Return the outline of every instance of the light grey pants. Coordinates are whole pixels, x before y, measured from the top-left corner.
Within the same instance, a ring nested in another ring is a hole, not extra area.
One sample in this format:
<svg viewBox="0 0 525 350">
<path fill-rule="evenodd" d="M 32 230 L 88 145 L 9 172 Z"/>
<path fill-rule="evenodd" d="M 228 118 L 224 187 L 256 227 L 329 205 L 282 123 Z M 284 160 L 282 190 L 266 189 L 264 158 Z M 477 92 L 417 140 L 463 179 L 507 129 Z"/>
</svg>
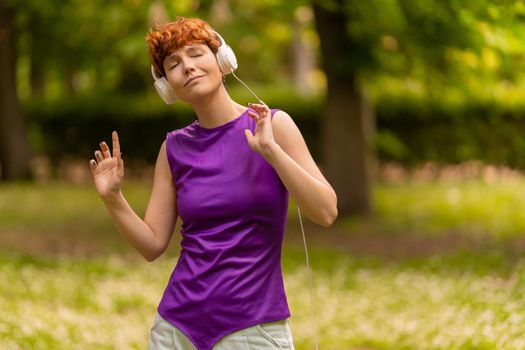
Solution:
<svg viewBox="0 0 525 350">
<path fill-rule="evenodd" d="M 288 319 L 274 322 L 264 323 L 234 332 L 221 339 L 213 348 L 213 350 L 294 350 L 293 339 Z M 157 313 L 152 326 L 149 341 L 149 350 L 196 350 L 195 346 L 181 331 L 165 320 Z"/>
</svg>

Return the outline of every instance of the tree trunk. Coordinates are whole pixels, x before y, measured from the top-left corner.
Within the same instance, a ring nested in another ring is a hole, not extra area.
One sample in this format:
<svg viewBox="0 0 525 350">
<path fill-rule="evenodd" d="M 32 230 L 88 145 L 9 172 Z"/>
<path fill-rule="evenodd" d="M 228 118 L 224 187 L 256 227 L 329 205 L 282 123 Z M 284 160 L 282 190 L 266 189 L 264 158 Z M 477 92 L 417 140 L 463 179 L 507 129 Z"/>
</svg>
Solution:
<svg viewBox="0 0 525 350">
<path fill-rule="evenodd" d="M 306 97 L 313 95 L 313 88 L 308 78 L 309 73 L 316 68 L 314 54 L 312 48 L 307 44 L 303 38 L 303 34 L 306 27 L 306 20 L 300 16 L 302 15 L 295 13 L 293 27 L 293 37 L 292 54 L 293 60 L 292 64 L 293 72 L 293 78 L 294 84 L 302 96 Z M 308 10 L 299 10 L 304 11 Z"/>
<path fill-rule="evenodd" d="M 25 122 L 19 100 L 17 95 L 15 74 L 16 70 L 16 42 L 14 29 L 11 21 L 14 15 L 13 11 L 7 7 L 5 0 L 0 0 L 0 111 L 0 163 L 1 167 L 0 180 L 6 180 L 24 178 L 30 178 L 30 160 L 31 154 L 27 136 L 27 131 Z"/>
<path fill-rule="evenodd" d="M 343 1 L 339 0 L 337 10 L 330 11 L 314 1 L 313 5 L 316 22 L 316 26 L 320 39 L 323 67 L 327 77 L 327 96 L 322 125 L 324 164 L 327 178 L 331 183 L 338 196 L 338 209 L 341 216 L 347 216 L 355 214 L 370 214 L 372 210 L 371 189 L 371 179 L 372 155 L 369 144 L 373 122 L 373 112 L 356 77 L 358 67 L 352 67 L 347 57 L 351 54 L 359 54 L 349 35 L 346 34 L 346 19 L 343 10 Z"/>
</svg>

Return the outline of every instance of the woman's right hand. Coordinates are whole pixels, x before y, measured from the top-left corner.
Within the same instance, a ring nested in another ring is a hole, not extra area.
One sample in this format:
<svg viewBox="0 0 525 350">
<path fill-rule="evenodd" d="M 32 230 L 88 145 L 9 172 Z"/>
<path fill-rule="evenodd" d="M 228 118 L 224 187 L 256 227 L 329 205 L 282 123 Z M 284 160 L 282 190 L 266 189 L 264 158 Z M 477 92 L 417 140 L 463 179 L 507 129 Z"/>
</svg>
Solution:
<svg viewBox="0 0 525 350">
<path fill-rule="evenodd" d="M 108 145 L 104 142 L 99 143 L 101 149 L 94 152 L 96 160 L 90 159 L 90 166 L 97 191 L 102 198 L 118 194 L 120 192 L 123 181 L 124 173 L 124 165 L 121 156 L 119 141 L 117 132 L 113 131 L 112 135 L 113 151 L 113 157 L 110 151 Z"/>
</svg>

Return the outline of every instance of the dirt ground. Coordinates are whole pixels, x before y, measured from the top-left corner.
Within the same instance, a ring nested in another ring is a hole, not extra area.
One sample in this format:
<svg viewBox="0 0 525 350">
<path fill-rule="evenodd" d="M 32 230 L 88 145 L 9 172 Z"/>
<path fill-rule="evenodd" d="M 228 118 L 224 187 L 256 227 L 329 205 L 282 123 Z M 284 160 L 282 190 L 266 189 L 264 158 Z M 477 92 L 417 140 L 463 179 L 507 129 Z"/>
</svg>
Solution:
<svg viewBox="0 0 525 350">
<path fill-rule="evenodd" d="M 308 249 L 330 249 L 336 252 L 353 256 L 374 257 L 394 261 L 415 258 L 421 258 L 461 251 L 466 251 L 483 253 L 492 249 L 502 249 L 511 257 L 523 256 L 525 249 L 525 238 L 496 242 L 487 237 L 468 235 L 464 233 L 452 231 L 434 235 L 427 235 L 416 232 L 394 233 L 377 232 L 373 225 L 361 225 L 358 229 L 348 230 L 338 223 L 329 228 L 322 227 L 307 220 L 303 220 Z M 64 255 L 85 258 L 117 254 L 125 258 L 135 259 L 140 258 L 130 245 L 124 240 L 116 230 L 108 230 L 104 232 L 94 232 L 90 227 L 79 227 L 69 224 L 61 227 L 41 229 L 15 228 L 17 229 L 0 228 L 0 249 L 30 255 L 51 256 Z M 285 247 L 302 249 L 303 241 L 298 218 L 288 218 L 284 244 Z M 180 223 L 176 229 L 167 252 L 171 256 L 179 253 L 179 241 Z"/>
</svg>

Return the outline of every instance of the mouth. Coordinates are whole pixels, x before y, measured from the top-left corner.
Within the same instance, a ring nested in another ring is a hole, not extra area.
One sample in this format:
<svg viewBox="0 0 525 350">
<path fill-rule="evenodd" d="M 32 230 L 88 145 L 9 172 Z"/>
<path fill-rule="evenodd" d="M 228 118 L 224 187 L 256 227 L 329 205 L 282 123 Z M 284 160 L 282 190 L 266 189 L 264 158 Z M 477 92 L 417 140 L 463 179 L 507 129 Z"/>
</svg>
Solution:
<svg viewBox="0 0 525 350">
<path fill-rule="evenodd" d="M 185 82 L 184 86 L 186 86 L 193 81 L 198 79 L 204 76 L 205 75 L 199 75 L 201 76 L 196 76 L 189 79 Z"/>
</svg>

